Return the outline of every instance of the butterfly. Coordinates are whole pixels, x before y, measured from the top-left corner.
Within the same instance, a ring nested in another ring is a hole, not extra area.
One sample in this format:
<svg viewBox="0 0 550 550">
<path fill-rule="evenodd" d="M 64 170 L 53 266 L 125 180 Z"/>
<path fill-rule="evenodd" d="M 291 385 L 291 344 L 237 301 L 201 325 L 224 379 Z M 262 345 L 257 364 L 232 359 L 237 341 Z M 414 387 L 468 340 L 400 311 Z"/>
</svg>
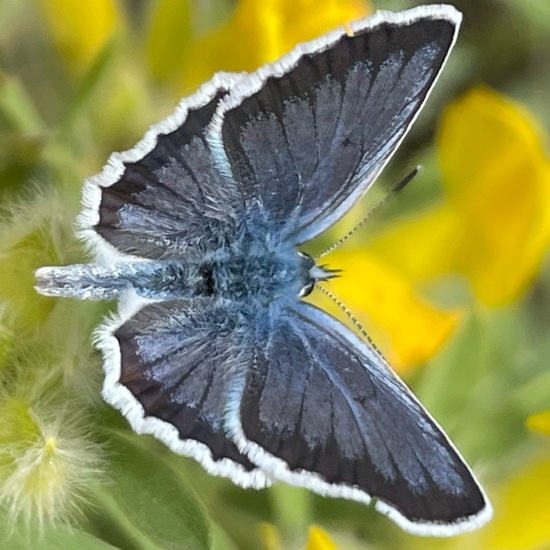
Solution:
<svg viewBox="0 0 550 550">
<path fill-rule="evenodd" d="M 433 4 L 398 13 L 381 12 L 299 46 L 277 61 L 249 74 L 220 73 L 180 104 L 172 115 L 152 127 L 132 150 L 112 154 L 102 172 L 85 182 L 79 233 L 95 254 L 95 263 L 60 267 L 43 267 L 37 271 L 37 290 L 45 295 L 93 299 L 118 299 L 119 311 L 98 329 L 95 340 L 104 358 L 104 400 L 121 411 L 136 432 L 154 435 L 177 453 L 197 459 L 209 473 L 225 476 L 244 487 L 263 488 L 280 479 L 323 495 L 370 503 L 410 533 L 447 536 L 477 528 L 491 517 L 491 507 L 484 492 L 447 436 L 375 349 L 327 313 L 301 299 L 335 274 L 297 248 L 330 227 L 367 191 L 395 151 L 424 104 L 456 39 L 462 16 L 453 7 Z"/>
</svg>

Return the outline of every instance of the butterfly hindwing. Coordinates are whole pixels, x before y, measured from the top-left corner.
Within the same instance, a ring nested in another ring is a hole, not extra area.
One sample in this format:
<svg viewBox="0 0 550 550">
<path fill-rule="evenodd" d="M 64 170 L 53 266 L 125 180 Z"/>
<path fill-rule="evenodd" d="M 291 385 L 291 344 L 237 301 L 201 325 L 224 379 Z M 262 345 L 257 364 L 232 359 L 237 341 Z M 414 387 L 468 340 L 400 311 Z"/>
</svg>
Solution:
<svg viewBox="0 0 550 550">
<path fill-rule="evenodd" d="M 240 371 L 241 356 L 235 337 L 234 328 L 237 316 L 205 299 L 193 301 L 171 301 L 146 304 L 131 315 L 124 315 L 100 328 L 98 335 L 98 343 L 104 354 L 104 367 L 106 375 L 103 392 L 105 399 L 125 414 L 136 432 L 153 434 L 178 453 L 194 457 L 210 472 L 231 478 L 235 483 L 247 487 L 263 487 L 269 484 L 266 478 L 248 458 L 242 454 L 224 432 L 224 418 L 227 406 L 229 383 Z"/>
<path fill-rule="evenodd" d="M 311 305 L 297 302 L 273 311 L 257 323 L 255 346 L 245 383 L 241 385 L 241 402 L 229 420 L 229 428 L 240 448 L 259 466 L 278 478 L 310 489 L 324 495 L 341 496 L 364 502 L 373 497 L 379 501 L 375 506 L 411 531 L 449 534 L 486 513 L 486 502 L 483 493 L 463 460 L 440 428 L 407 388 L 386 365 L 382 357 L 332 317 Z"/>
</svg>

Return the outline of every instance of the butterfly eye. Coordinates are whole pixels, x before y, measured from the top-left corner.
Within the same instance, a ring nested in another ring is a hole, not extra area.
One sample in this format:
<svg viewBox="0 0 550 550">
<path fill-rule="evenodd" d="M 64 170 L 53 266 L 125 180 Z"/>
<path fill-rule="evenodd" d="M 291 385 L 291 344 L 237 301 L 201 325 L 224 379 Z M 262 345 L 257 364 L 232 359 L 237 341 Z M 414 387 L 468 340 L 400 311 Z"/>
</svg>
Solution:
<svg viewBox="0 0 550 550">
<path fill-rule="evenodd" d="M 308 254 L 304 252 L 300 251 L 297 251 L 298 254 L 302 259 L 304 266 L 307 270 L 311 269 L 315 264 L 315 262 L 312 257 Z"/>
<path fill-rule="evenodd" d="M 305 286 L 301 289 L 298 295 L 300 298 L 308 296 L 312 292 L 315 285 L 315 284 L 314 280 Z"/>
</svg>

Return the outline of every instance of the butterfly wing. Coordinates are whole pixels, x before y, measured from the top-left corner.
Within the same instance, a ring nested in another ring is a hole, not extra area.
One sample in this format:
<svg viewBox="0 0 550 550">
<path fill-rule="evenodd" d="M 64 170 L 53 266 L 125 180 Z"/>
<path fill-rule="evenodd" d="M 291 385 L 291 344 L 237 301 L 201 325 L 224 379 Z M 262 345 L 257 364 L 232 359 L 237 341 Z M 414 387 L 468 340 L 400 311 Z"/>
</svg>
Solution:
<svg viewBox="0 0 550 550">
<path fill-rule="evenodd" d="M 277 478 L 293 484 L 306 487 L 323 495 L 343 497 L 367 503 L 376 498 L 376 508 L 409 531 L 421 534 L 449 535 L 475 528 L 491 515 L 490 508 L 481 489 L 465 463 L 442 430 L 407 388 L 386 365 L 382 357 L 331 316 L 308 304 L 297 302 L 282 308 L 278 305 L 256 322 L 255 343 L 246 379 L 239 381 L 241 398 L 228 415 L 228 430 L 242 451 L 256 464 Z"/>
<path fill-rule="evenodd" d="M 245 219 L 255 231 L 262 230 L 296 244 L 312 238 L 341 217 L 370 186 L 397 147 L 425 101 L 452 47 L 460 20 L 459 12 L 448 6 L 428 6 L 397 14 L 382 12 L 351 25 L 353 36 L 338 31 L 297 47 L 292 53 L 250 75 L 219 74 L 181 104 L 173 115 L 151 128 L 134 149 L 112 155 L 102 173 L 88 180 L 84 192 L 84 209 L 79 219 L 83 235 L 100 260 L 109 261 L 131 256 L 150 259 L 178 256 L 192 245 L 211 250 L 231 241 Z"/>
<path fill-rule="evenodd" d="M 243 75 L 220 73 L 196 93 L 183 101 L 171 116 L 152 127 L 134 148 L 123 153 L 114 153 L 101 173 L 85 182 L 83 199 L 84 207 L 79 220 L 82 235 L 100 259 L 106 262 L 131 256 L 152 259 L 178 256 L 188 248 L 199 245 L 207 249 L 215 249 L 232 237 L 242 216 L 242 201 L 239 191 L 233 183 L 222 176 L 216 168 L 204 133 L 221 100 Z"/>
<path fill-rule="evenodd" d="M 235 330 L 238 315 L 206 298 L 202 300 L 155 302 L 124 312 L 98 330 L 97 341 L 104 357 L 105 379 L 103 393 L 105 400 L 125 414 L 135 432 L 152 434 L 161 440 L 175 452 L 195 458 L 211 473 L 228 477 L 240 486 L 260 488 L 269 485 L 267 478 L 236 446 L 224 433 L 224 418 L 227 406 L 229 381 L 240 373 L 241 353 L 235 340 L 238 336 Z"/>
<path fill-rule="evenodd" d="M 263 67 L 238 83 L 221 102 L 209 138 L 217 153 L 219 165 L 230 165 L 228 176 L 235 180 L 244 198 L 250 223 L 296 245 L 310 239 L 339 219 L 370 186 L 396 149 L 427 98 L 454 42 L 461 15 L 450 6 L 428 6 L 397 14 L 381 12 L 372 17 L 351 24 L 352 35 L 338 31 L 301 45 L 275 63 Z"/>
</svg>

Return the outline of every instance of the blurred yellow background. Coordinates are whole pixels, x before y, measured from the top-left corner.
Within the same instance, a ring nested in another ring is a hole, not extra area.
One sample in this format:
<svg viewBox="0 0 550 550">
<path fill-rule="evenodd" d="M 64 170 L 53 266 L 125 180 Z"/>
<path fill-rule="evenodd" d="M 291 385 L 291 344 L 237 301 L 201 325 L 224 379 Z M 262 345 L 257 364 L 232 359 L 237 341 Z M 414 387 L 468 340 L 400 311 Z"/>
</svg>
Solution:
<svg viewBox="0 0 550 550">
<path fill-rule="evenodd" d="M 339 224 L 304 249 L 317 254 L 351 229 L 388 188 L 420 163 L 424 169 L 406 189 L 390 201 L 326 261 L 345 272 L 330 287 L 362 323 L 396 369 L 452 437 L 480 478 L 496 509 L 493 521 L 477 532 L 446 540 L 424 539 L 403 533 L 385 518 L 356 503 L 321 498 L 299 489 L 281 486 L 261 492 L 245 491 L 205 473 L 193 461 L 173 455 L 158 442 L 131 434 L 119 415 L 100 402 L 101 364 L 90 346 L 90 332 L 110 309 L 109 305 L 47 299 L 33 291 L 33 270 L 40 266 L 84 261 L 86 253 L 73 237 L 72 224 L 78 210 L 83 179 L 99 171 L 112 151 L 130 149 L 151 124 L 169 115 L 179 100 L 217 71 L 250 71 L 288 51 L 293 45 L 379 9 L 401 10 L 421 3 L 412 1 L 308 0 L 93 0 L 1 0 L 0 11 L 0 539 L 4 548 L 241 549 L 453 549 L 535 550 L 550 548 L 550 264 L 550 160 L 548 146 L 550 79 L 550 2 L 546 0 L 451 0 L 465 17 L 456 48 L 426 107 L 378 184 Z M 347 321 L 334 303 L 316 294 L 311 298 Z"/>
</svg>

